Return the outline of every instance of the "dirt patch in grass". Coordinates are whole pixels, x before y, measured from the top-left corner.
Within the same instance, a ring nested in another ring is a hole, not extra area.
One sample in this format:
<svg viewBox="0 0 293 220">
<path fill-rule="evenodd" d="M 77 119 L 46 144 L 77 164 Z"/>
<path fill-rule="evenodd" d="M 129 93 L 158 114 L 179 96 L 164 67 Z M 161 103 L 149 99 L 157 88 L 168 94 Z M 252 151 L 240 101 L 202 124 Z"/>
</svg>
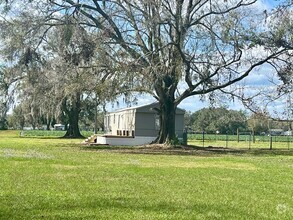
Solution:
<svg viewBox="0 0 293 220">
<path fill-rule="evenodd" d="M 184 145 L 177 146 L 173 146 L 162 144 L 149 144 L 151 145 L 135 146 L 118 146 L 98 145 L 82 146 L 81 149 L 88 151 L 101 151 L 105 152 L 105 151 L 118 153 L 133 154 L 142 154 L 165 155 L 184 155 L 207 156 L 232 155 L 237 155 L 241 156 L 245 155 L 252 156 L 264 156 L 269 155 L 273 156 L 282 155 L 293 156 L 293 149 L 279 149 L 273 150 L 263 149 L 231 148 L 215 147 L 211 146 L 207 147 L 201 147 L 192 145 L 182 146 Z"/>
<path fill-rule="evenodd" d="M 181 155 L 190 155 L 207 156 L 211 156 L 219 154 L 227 154 L 231 153 L 235 154 L 242 153 L 242 150 L 236 149 L 225 148 L 207 147 L 206 148 L 189 145 L 187 146 L 169 146 L 158 144 L 153 144 L 151 145 L 141 146 L 135 149 L 131 149 L 133 154 L 134 153 L 152 154 Z"/>
</svg>

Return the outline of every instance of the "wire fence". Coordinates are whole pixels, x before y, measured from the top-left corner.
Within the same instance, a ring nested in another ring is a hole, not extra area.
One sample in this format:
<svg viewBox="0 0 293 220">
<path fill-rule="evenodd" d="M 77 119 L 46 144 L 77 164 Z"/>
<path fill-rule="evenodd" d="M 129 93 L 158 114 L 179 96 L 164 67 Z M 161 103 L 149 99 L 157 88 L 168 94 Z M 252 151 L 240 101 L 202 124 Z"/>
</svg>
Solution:
<svg viewBox="0 0 293 220">
<path fill-rule="evenodd" d="M 188 144 L 205 147 L 209 147 L 210 146 L 214 147 L 245 148 L 264 148 L 271 149 L 276 148 L 281 149 L 288 149 L 293 148 L 293 135 L 273 135 L 275 136 L 269 135 L 255 135 L 251 132 L 246 132 L 233 135 L 229 134 L 210 134 L 203 132 L 201 133 L 191 134 L 187 134 Z"/>
</svg>

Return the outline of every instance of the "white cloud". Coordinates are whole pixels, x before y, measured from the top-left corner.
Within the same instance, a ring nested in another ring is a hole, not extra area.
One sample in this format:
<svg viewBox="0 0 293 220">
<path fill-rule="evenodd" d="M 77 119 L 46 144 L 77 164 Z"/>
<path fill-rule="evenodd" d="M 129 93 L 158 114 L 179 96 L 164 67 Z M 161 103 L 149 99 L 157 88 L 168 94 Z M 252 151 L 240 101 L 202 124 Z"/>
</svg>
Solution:
<svg viewBox="0 0 293 220">
<path fill-rule="evenodd" d="M 205 108 L 209 106 L 209 103 L 200 100 L 199 96 L 195 96 L 187 98 L 180 103 L 178 107 L 184 109 L 184 110 L 194 112 L 199 110 L 203 108 Z"/>
<path fill-rule="evenodd" d="M 263 86 L 271 86 L 272 84 L 277 85 L 275 84 L 280 84 L 280 82 L 278 78 L 274 69 L 270 65 L 266 64 L 265 64 L 260 67 L 256 69 L 239 83 L 238 84 L 238 85 L 247 86 L 256 86 L 254 87 Z"/>
</svg>

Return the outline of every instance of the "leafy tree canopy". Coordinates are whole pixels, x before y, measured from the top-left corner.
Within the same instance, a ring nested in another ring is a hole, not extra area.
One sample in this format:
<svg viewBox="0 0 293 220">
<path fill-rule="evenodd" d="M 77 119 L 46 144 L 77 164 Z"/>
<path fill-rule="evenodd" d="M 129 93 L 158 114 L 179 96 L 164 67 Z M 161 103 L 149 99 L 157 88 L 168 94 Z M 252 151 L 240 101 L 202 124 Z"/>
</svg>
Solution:
<svg viewBox="0 0 293 220">
<path fill-rule="evenodd" d="M 175 108 L 185 99 L 192 96 L 212 96 L 221 93 L 229 94 L 242 98 L 248 105 L 251 98 L 243 96 L 242 90 L 238 83 L 265 64 L 272 66 L 272 71 L 276 74 L 285 82 L 290 84 L 290 72 L 291 68 L 289 60 L 292 55 L 292 29 L 285 25 L 279 26 L 277 18 L 267 26 L 268 13 L 256 7 L 257 0 L 200 1 L 186 0 L 145 0 L 81 1 L 77 0 L 47 1 L 31 0 L 33 1 L 6 1 L 6 8 L 9 16 L 14 12 L 14 18 L 25 14 L 33 27 L 22 24 L 22 20 L 15 20 L 14 25 L 26 30 L 22 38 L 14 42 L 19 49 L 24 42 L 33 42 L 36 48 L 20 51 L 20 55 L 13 51 L 12 56 L 21 55 L 24 65 L 29 60 L 37 58 L 34 53 L 44 41 L 51 28 L 62 25 L 68 26 L 78 23 L 84 31 L 94 34 L 94 41 L 98 39 L 106 50 L 103 54 L 111 63 L 108 69 L 123 81 L 117 81 L 125 91 L 131 91 L 150 92 L 159 102 L 161 107 L 157 110 L 160 117 L 160 131 L 157 141 L 161 143 L 170 142 L 175 139 Z M 85 57 L 94 56 L 88 42 L 76 48 L 71 46 L 69 41 L 74 34 L 69 27 L 64 33 L 62 42 L 67 49 L 63 51 L 63 57 L 77 65 L 81 55 Z M 27 3 L 30 7 L 13 7 L 21 2 L 23 4 Z M 291 9 L 284 8 L 284 13 Z"/>
<path fill-rule="evenodd" d="M 231 134 L 236 133 L 237 129 L 244 131 L 247 130 L 247 117 L 244 111 L 229 110 L 223 107 L 219 108 L 205 108 L 198 111 L 192 114 L 193 122 L 191 125 L 194 131 L 199 132 L 215 133 L 218 132 L 222 134 L 226 134 L 227 133 Z"/>
</svg>

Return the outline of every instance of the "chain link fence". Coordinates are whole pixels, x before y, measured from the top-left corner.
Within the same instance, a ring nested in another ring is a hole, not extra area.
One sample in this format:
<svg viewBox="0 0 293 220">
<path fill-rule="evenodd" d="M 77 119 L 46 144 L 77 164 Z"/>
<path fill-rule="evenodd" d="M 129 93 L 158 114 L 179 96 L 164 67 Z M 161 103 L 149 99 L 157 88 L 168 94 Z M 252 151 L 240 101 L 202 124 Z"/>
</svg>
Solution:
<svg viewBox="0 0 293 220">
<path fill-rule="evenodd" d="M 270 135 L 265 134 L 261 135 L 255 135 L 251 132 L 241 132 L 234 134 L 222 134 L 201 132 L 193 133 L 187 133 L 188 144 L 193 145 L 205 147 L 211 147 L 242 148 L 262 148 L 271 149 L 275 148 L 282 149 L 288 149 L 293 148 L 293 138 L 292 134 L 288 135 Z"/>
</svg>

